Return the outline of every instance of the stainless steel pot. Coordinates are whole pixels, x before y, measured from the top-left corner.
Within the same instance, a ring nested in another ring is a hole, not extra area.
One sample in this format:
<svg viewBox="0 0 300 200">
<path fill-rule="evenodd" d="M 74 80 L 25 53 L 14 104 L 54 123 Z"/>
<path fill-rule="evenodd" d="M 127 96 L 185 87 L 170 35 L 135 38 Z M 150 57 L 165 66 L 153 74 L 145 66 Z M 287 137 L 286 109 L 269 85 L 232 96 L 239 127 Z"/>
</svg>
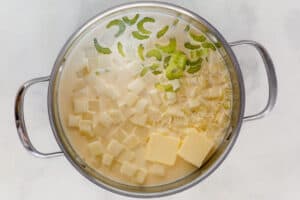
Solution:
<svg viewBox="0 0 300 200">
<path fill-rule="evenodd" d="M 127 4 L 115 7 L 99 14 L 87 22 L 72 35 L 63 47 L 57 58 L 50 76 L 33 79 L 23 84 L 17 94 L 15 102 L 15 118 L 17 130 L 21 141 L 23 145 L 29 152 L 35 156 L 43 158 L 49 158 L 64 155 L 79 172 L 88 179 L 99 186 L 113 192 L 124 195 L 135 197 L 155 197 L 168 195 L 176 193 L 186 189 L 200 182 L 216 170 L 229 153 L 237 138 L 243 122 L 261 118 L 271 111 L 275 104 L 277 93 L 277 81 L 274 66 L 270 57 L 265 48 L 257 42 L 253 41 L 245 40 L 228 43 L 219 32 L 219 31 L 203 18 L 196 14 L 188 10 L 178 6 L 165 3 L 151 2 L 140 2 Z M 64 67 L 65 57 L 72 48 L 98 21 L 109 18 L 114 15 L 123 12 L 132 10 L 147 11 L 147 10 L 166 13 L 181 17 L 182 19 L 186 20 L 206 33 L 210 39 L 220 43 L 221 47 L 219 50 L 225 61 L 229 70 L 233 87 L 233 112 L 231 121 L 232 131 L 228 133 L 223 142 L 218 149 L 208 161 L 199 169 L 188 176 L 174 182 L 158 186 L 144 187 L 131 186 L 116 182 L 98 173 L 87 165 L 81 159 L 72 147 L 63 131 L 61 121 L 58 114 L 57 96 L 60 77 Z M 26 127 L 24 119 L 24 96 L 29 87 L 35 84 L 49 81 L 48 94 L 48 111 L 52 130 L 61 150 L 56 152 L 46 153 L 40 152 L 31 142 Z M 241 73 L 239 64 L 232 50 L 232 46 L 249 45 L 255 48 L 259 53 L 264 63 L 268 80 L 269 91 L 267 104 L 264 109 L 256 114 L 248 116 L 244 116 L 245 100 L 245 92 L 243 78 Z"/>
</svg>

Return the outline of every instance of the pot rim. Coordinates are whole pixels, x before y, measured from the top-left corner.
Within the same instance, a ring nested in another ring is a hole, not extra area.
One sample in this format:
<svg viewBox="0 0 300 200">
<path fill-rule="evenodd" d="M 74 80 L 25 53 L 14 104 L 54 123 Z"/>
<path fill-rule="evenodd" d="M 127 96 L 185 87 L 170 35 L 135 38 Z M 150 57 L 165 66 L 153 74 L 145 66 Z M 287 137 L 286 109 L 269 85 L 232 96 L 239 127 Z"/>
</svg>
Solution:
<svg viewBox="0 0 300 200">
<path fill-rule="evenodd" d="M 205 19 L 197 14 L 187 9 L 177 5 L 163 2 L 147 1 L 143 2 L 134 2 L 122 4 L 107 9 L 99 13 L 88 20 L 72 34 L 63 46 L 58 55 L 54 64 L 50 77 L 48 89 L 48 113 L 52 131 L 59 146 L 68 160 L 79 173 L 95 184 L 111 192 L 130 197 L 146 198 L 155 197 L 160 197 L 174 194 L 187 189 L 197 184 L 206 178 L 217 169 L 228 155 L 234 145 L 239 134 L 242 123 L 242 119 L 244 115 L 245 105 L 245 92 L 244 83 L 239 64 L 229 44 L 217 29 L 213 26 Z M 220 156 L 206 172 L 190 182 L 176 188 L 168 190 L 162 192 L 146 193 L 135 192 L 122 190 L 96 180 L 99 180 L 89 175 L 75 162 L 66 149 L 59 136 L 55 121 L 53 96 L 55 91 L 55 84 L 58 73 L 61 71 L 61 65 L 68 50 L 76 39 L 82 33 L 91 25 L 100 19 L 115 12 L 126 9 L 134 8 L 136 7 L 157 7 L 165 9 L 174 10 L 190 17 L 202 23 L 218 38 L 230 59 L 237 74 L 238 85 L 239 89 L 240 109 L 236 126 L 229 143 Z"/>
</svg>

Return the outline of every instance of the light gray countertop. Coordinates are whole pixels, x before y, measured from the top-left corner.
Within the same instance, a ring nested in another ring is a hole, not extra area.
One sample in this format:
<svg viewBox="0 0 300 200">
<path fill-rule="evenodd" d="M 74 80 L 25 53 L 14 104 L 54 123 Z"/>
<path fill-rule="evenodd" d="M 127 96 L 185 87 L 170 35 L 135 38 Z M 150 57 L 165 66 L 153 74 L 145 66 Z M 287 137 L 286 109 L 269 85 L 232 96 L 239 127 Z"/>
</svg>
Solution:
<svg viewBox="0 0 300 200">
<path fill-rule="evenodd" d="M 300 65 L 300 1 L 293 0 L 277 1 L 267 0 L 263 1 L 255 0 L 222 0 L 202 1 L 198 0 L 182 1 L 177 0 L 171 2 L 181 5 L 201 15 L 213 24 L 224 36 L 229 41 L 244 39 L 252 39 L 264 44 L 272 56 L 278 76 L 279 94 L 276 106 L 272 113 L 263 119 L 243 124 L 240 136 L 230 155 L 216 172 L 203 182 L 184 192 L 163 199 L 199 199 L 262 200 L 272 199 L 277 200 L 300 199 L 300 134 L 299 130 L 300 110 Z M 0 123 L 1 129 L 0 138 L 0 199 L 19 200 L 37 200 L 70 199 L 74 200 L 127 199 L 103 190 L 82 177 L 69 163 L 65 158 L 45 159 L 38 159 L 28 154 L 21 145 L 15 129 L 13 108 L 15 95 L 18 88 L 24 81 L 49 74 L 55 59 L 62 45 L 73 32 L 88 19 L 97 13 L 114 5 L 126 2 L 119 0 L 112 1 L 94 0 L 34 0 L 20 1 L 14 0 L 6 1 L 2 0 L 0 8 L 0 91 Z M 44 151 L 51 151 L 58 148 L 49 127 L 46 103 L 47 84 L 42 84 L 33 88 L 28 94 L 25 102 L 26 106 L 26 117 L 34 144 Z M 247 113 L 253 113 L 265 104 L 267 87 L 265 74 L 262 63 L 253 48 L 239 47 L 234 49 L 239 59 L 244 75 L 247 97 Z"/>
</svg>

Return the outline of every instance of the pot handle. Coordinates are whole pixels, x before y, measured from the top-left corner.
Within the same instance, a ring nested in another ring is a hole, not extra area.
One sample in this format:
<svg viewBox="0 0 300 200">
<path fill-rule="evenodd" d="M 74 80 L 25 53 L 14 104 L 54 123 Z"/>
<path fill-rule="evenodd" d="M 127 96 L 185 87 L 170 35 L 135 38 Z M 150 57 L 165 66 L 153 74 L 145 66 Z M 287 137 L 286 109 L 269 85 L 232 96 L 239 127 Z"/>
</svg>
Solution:
<svg viewBox="0 0 300 200">
<path fill-rule="evenodd" d="M 24 117 L 24 97 L 26 93 L 26 92 L 29 88 L 31 86 L 38 83 L 45 82 L 50 80 L 49 76 L 45 77 L 42 77 L 33 79 L 26 82 L 20 87 L 17 93 L 15 100 L 15 105 L 14 109 L 15 115 L 15 121 L 18 134 L 22 144 L 26 150 L 27 150 L 33 155 L 37 157 L 44 158 L 50 158 L 59 156 L 63 155 L 63 152 L 57 152 L 45 153 L 41 152 L 34 147 L 30 140 L 26 127 Z"/>
<path fill-rule="evenodd" d="M 255 48 L 258 52 L 263 60 L 266 71 L 268 82 L 269 91 L 267 104 L 266 105 L 263 110 L 255 114 L 247 116 L 244 116 L 243 120 L 245 121 L 249 121 L 262 118 L 270 112 L 273 108 L 276 102 L 277 95 L 278 91 L 277 80 L 274 65 L 270 56 L 266 49 L 260 44 L 258 42 L 250 40 L 239 40 L 241 41 L 237 41 L 229 43 L 230 47 L 241 45 L 249 45 Z"/>
</svg>

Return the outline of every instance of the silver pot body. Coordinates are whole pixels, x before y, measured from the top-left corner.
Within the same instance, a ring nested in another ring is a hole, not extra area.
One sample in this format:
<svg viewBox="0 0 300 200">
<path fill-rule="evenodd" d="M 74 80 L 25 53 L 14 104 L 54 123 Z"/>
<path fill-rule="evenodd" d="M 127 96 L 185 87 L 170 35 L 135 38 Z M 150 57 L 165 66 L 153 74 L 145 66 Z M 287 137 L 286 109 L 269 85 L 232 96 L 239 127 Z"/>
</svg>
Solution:
<svg viewBox="0 0 300 200">
<path fill-rule="evenodd" d="M 113 192 L 124 195 L 134 197 L 155 197 L 173 194 L 184 190 L 202 181 L 218 168 L 222 162 L 227 156 L 237 139 L 243 121 L 258 119 L 264 117 L 274 107 L 277 95 L 277 83 L 275 71 L 271 58 L 263 46 L 256 42 L 247 40 L 228 43 L 215 27 L 197 14 L 178 6 L 165 3 L 153 2 L 142 2 L 121 5 L 110 9 L 97 15 L 87 22 L 72 35 L 62 48 L 57 58 L 50 76 L 33 79 L 23 84 L 18 91 L 15 102 L 15 117 L 17 130 L 21 141 L 24 147 L 31 153 L 36 156 L 44 158 L 49 158 L 64 155 L 79 172 L 88 179 L 99 186 Z M 174 182 L 156 186 L 137 187 L 116 182 L 98 173 L 83 162 L 69 142 L 67 137 L 64 133 L 58 111 L 58 105 L 57 101 L 59 82 L 63 69 L 66 55 L 80 40 L 98 21 L 109 18 L 119 13 L 130 11 L 130 10 L 149 11 L 155 11 L 182 17 L 182 19 L 189 21 L 194 26 L 205 32 L 210 39 L 221 44 L 219 51 L 223 57 L 229 70 L 233 89 L 233 109 L 231 121 L 231 129 L 218 149 L 206 163 L 202 167 L 191 174 Z M 48 109 L 49 117 L 53 133 L 60 148 L 59 152 L 44 153 L 37 150 L 31 142 L 25 125 L 24 114 L 24 97 L 28 88 L 32 85 L 44 81 L 49 81 L 48 94 Z M 256 114 L 249 116 L 244 116 L 245 100 L 245 91 L 243 79 L 239 64 L 231 48 L 237 45 L 250 45 L 256 49 L 264 62 L 269 85 L 268 102 L 264 109 Z"/>
</svg>

